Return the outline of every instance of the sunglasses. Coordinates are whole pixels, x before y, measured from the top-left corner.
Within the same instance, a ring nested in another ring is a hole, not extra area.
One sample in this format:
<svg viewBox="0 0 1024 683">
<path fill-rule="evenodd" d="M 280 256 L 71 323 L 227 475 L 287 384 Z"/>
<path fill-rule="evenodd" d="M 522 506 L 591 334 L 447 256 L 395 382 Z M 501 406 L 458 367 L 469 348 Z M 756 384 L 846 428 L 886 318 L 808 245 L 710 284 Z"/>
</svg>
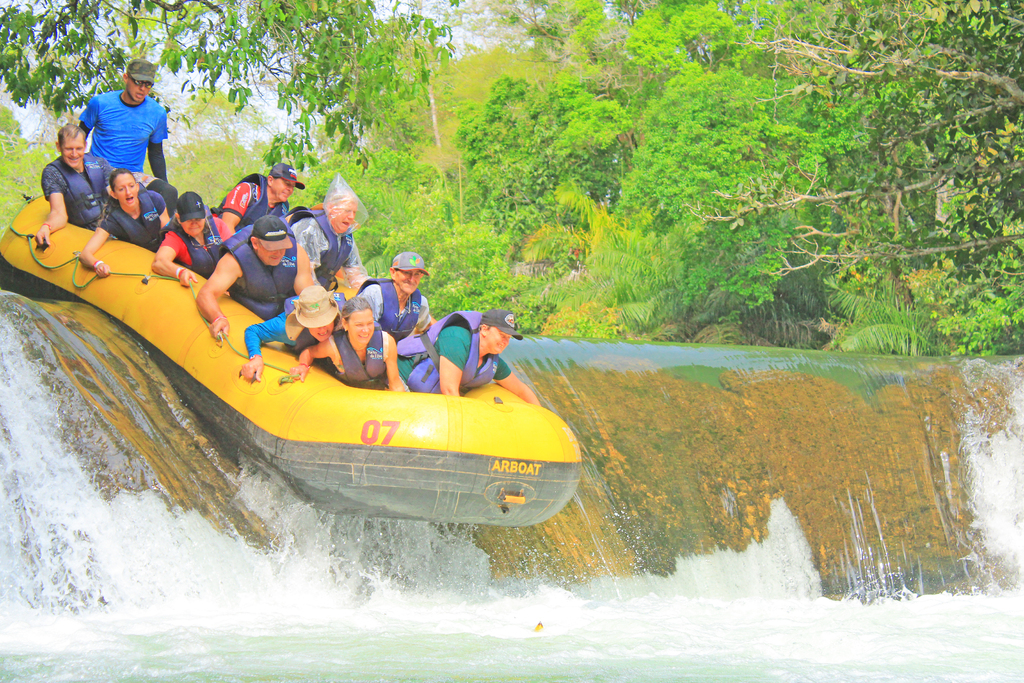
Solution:
<svg viewBox="0 0 1024 683">
<path fill-rule="evenodd" d="M 144 88 L 152 88 L 154 85 L 154 83 L 149 81 L 141 81 L 130 77 L 130 79 L 137 87 Z"/>
</svg>

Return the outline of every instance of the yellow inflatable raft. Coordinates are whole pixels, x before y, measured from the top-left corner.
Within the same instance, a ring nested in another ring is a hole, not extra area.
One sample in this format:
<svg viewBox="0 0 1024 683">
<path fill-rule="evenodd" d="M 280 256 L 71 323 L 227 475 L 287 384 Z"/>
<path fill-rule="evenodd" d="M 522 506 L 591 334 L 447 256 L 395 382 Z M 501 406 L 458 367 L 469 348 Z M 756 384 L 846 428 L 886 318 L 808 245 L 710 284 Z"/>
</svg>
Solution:
<svg viewBox="0 0 1024 683">
<path fill-rule="evenodd" d="M 244 350 L 244 329 L 260 319 L 239 304 L 226 298 L 220 303 L 231 324 L 230 345 L 215 342 L 198 312 L 191 292 L 174 281 L 149 276 L 152 253 L 125 242 L 108 241 L 98 254 L 119 275 L 90 281 L 94 272 L 76 264 L 75 253 L 83 248 L 91 233 L 71 225 L 53 235 L 45 252 L 33 248 L 31 238 L 47 215 L 48 203 L 41 197 L 27 205 L 0 239 L 6 286 L 34 296 L 53 296 L 45 282 L 100 308 L 123 323 L 161 353 L 155 354 L 187 402 L 221 437 L 277 468 L 302 496 L 328 511 L 444 522 L 521 526 L 542 522 L 558 512 L 573 495 L 580 476 L 580 450 L 571 429 L 555 413 L 526 403 L 493 384 L 459 397 L 351 389 L 315 367 L 304 383 L 278 382 L 284 374 L 268 367 L 262 382 L 251 384 L 238 376 L 243 359 L 231 347 Z M 265 362 L 284 369 L 294 365 L 294 356 L 271 346 L 264 351 Z"/>
</svg>

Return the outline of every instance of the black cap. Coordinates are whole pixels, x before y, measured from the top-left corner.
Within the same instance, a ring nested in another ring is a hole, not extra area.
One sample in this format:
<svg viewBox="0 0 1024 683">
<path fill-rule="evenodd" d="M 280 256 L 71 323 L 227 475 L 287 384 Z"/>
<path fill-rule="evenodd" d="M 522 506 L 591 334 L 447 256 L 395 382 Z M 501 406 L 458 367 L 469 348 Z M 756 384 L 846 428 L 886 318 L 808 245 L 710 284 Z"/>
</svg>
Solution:
<svg viewBox="0 0 1024 683">
<path fill-rule="evenodd" d="M 206 217 L 206 207 L 201 197 L 196 192 L 186 192 L 179 196 L 175 209 L 179 221 L 184 221 L 197 219 Z"/>
<path fill-rule="evenodd" d="M 518 340 L 523 339 L 523 336 L 517 332 L 514 315 L 510 311 L 502 309 L 492 309 L 482 314 L 481 323 L 497 328 Z"/>
<path fill-rule="evenodd" d="M 296 170 L 288 164 L 284 163 L 279 163 L 273 166 L 269 174 L 269 177 L 281 178 L 295 182 L 295 187 L 301 190 L 305 188 L 305 184 L 299 181 Z"/>
<path fill-rule="evenodd" d="M 274 250 L 284 249 L 290 247 L 292 243 L 286 224 L 278 216 L 264 215 L 256 220 L 253 224 L 251 236 L 259 239 L 265 247 Z"/>
</svg>

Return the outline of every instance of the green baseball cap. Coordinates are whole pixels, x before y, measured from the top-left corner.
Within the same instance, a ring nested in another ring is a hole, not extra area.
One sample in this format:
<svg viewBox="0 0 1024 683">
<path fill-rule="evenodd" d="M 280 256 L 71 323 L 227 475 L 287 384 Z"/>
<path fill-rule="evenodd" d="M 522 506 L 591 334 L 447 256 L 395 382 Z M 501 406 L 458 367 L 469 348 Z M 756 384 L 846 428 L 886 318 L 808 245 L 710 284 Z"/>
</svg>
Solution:
<svg viewBox="0 0 1024 683">
<path fill-rule="evenodd" d="M 126 70 L 129 76 L 136 80 L 143 81 L 147 81 L 151 83 L 155 82 L 157 69 L 154 64 L 144 59 L 136 58 L 130 61 Z"/>
</svg>

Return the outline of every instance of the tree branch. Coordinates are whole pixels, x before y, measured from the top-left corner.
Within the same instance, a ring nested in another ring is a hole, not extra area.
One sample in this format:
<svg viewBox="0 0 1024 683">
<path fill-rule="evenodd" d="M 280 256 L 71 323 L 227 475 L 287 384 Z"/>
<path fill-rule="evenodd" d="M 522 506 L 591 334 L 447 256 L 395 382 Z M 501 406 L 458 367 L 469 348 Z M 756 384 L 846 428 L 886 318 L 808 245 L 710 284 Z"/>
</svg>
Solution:
<svg viewBox="0 0 1024 683">
<path fill-rule="evenodd" d="M 162 0 L 149 0 L 151 3 L 168 12 L 178 12 L 182 10 L 189 4 L 200 4 L 215 12 L 223 17 L 224 13 L 223 7 L 218 3 L 213 0 L 179 0 L 174 3 L 169 3 Z"/>
</svg>

